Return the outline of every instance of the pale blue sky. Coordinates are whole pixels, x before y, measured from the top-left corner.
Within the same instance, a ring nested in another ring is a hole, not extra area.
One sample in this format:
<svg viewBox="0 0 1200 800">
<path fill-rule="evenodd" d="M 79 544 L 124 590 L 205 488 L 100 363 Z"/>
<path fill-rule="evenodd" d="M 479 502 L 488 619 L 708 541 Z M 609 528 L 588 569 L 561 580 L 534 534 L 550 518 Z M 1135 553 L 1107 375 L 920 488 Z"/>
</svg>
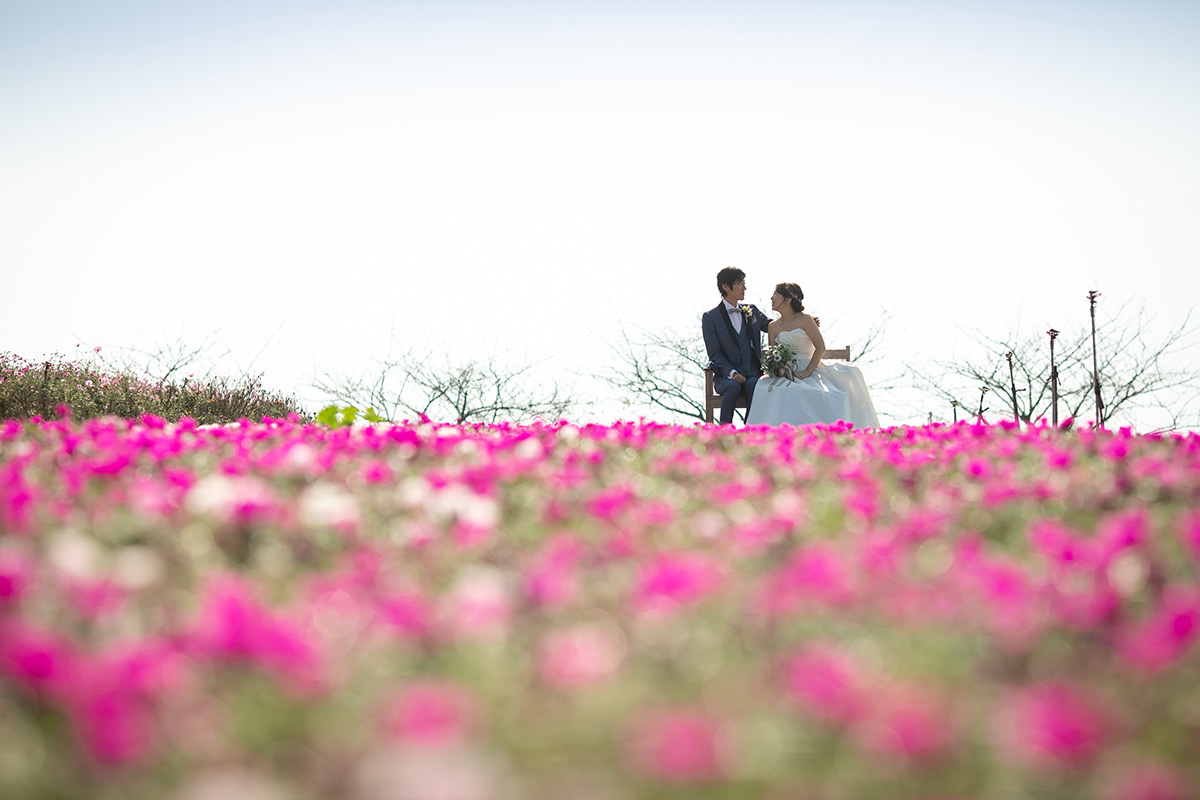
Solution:
<svg viewBox="0 0 1200 800">
<path fill-rule="evenodd" d="M 358 370 L 387 347 L 440 347 L 461 354 L 507 351 L 518 359 L 547 357 L 547 373 L 566 376 L 609 358 L 604 345 L 625 325 L 689 326 L 716 301 L 714 273 L 730 263 L 748 271 L 749 300 L 765 304 L 774 282 L 799 281 L 834 342 L 854 342 L 885 307 L 893 313 L 887 360 L 900 373 L 961 351 L 960 327 L 1002 330 L 1019 318 L 1035 330 L 1083 323 L 1088 288 L 1100 289 L 1110 310 L 1144 301 L 1166 321 L 1182 319 L 1200 292 L 1200 4 L 1177 2 L 484 2 L 384 3 L 0 2 L 0 264 L 5 298 L 0 347 L 32 357 L 82 341 L 113 347 L 221 330 L 241 365 L 267 370 L 266 383 L 304 393 L 316 372 Z M 876 397 L 882 413 L 915 421 L 920 400 Z"/>
</svg>

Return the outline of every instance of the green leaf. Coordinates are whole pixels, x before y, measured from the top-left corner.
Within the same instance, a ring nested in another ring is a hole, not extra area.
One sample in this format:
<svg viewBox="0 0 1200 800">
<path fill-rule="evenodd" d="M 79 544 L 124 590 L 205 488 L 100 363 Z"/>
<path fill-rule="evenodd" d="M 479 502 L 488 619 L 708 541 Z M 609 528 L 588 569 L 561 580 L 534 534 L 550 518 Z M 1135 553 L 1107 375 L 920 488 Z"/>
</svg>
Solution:
<svg viewBox="0 0 1200 800">
<path fill-rule="evenodd" d="M 322 424 L 328 427 L 338 427 L 338 406 L 334 405 L 330 405 L 319 411 L 316 418 L 318 423 Z"/>
<path fill-rule="evenodd" d="M 378 414 L 373 407 L 369 407 L 363 415 L 363 418 L 370 423 L 379 423 L 388 421 L 386 418 Z"/>
</svg>

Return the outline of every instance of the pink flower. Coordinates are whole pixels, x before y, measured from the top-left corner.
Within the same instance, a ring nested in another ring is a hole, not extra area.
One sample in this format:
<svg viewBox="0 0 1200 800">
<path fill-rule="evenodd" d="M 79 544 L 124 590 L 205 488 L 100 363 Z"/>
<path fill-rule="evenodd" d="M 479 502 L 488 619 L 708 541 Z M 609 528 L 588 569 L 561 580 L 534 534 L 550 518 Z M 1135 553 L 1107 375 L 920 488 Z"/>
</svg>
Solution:
<svg viewBox="0 0 1200 800">
<path fill-rule="evenodd" d="M 970 458 L 964 468 L 964 472 L 971 478 L 981 481 L 985 481 L 989 479 L 994 471 L 991 462 L 984 458 Z"/>
<path fill-rule="evenodd" d="M 1104 520 L 1098 535 L 1101 554 L 1108 560 L 1125 549 L 1142 545 L 1149 536 L 1149 516 L 1142 508 L 1113 515 Z"/>
<path fill-rule="evenodd" d="M 1181 538 L 1192 554 L 1197 563 L 1200 564 L 1200 510 L 1194 510 L 1185 517 L 1182 524 Z"/>
<path fill-rule="evenodd" d="M 948 755 L 953 739 L 952 717 L 949 704 L 944 697 L 923 688 L 905 686 L 889 688 L 872 696 L 869 718 L 855 728 L 855 737 L 868 751 L 914 763 L 928 763 Z"/>
<path fill-rule="evenodd" d="M 37 693 L 51 696 L 60 695 L 70 686 L 76 672 L 77 656 L 74 648 L 68 640 L 54 633 L 37 629 L 15 620 L 0 623 L 0 674 Z"/>
<path fill-rule="evenodd" d="M 304 638 L 298 627 L 275 615 L 255 600 L 250 589 L 237 579 L 228 577 L 214 581 L 208 588 L 199 618 L 185 640 L 194 652 L 218 661 L 246 662 L 277 673 L 286 678 L 293 689 L 304 692 L 315 690 L 322 684 L 322 667 L 318 651 Z"/>
<path fill-rule="evenodd" d="M 258 477 L 222 474 L 208 476 L 199 480 L 189 489 L 185 501 L 187 508 L 194 513 L 212 516 L 221 522 L 244 524 L 268 518 L 278 505 L 278 499 L 274 490 Z M 233 468 L 232 462 L 226 462 L 225 469 Z"/>
<path fill-rule="evenodd" d="M 35 565 L 32 558 L 22 550 L 10 549 L 0 549 L 0 609 L 18 602 L 24 594 L 28 585 L 32 582 L 35 572 Z"/>
<path fill-rule="evenodd" d="M 480 566 L 466 568 L 453 585 L 443 594 L 441 612 L 445 623 L 453 635 L 467 639 L 495 641 L 506 637 L 512 624 L 514 612 L 512 594 L 504 575 L 497 570 Z"/>
<path fill-rule="evenodd" d="M 728 775 L 729 759 L 721 734 L 719 721 L 703 711 L 695 709 L 673 709 L 644 713 L 631 722 L 627 748 L 627 757 L 634 769 L 648 776 L 673 783 L 700 784 L 716 781 Z"/>
<path fill-rule="evenodd" d="M 427 680 L 410 683 L 405 686 L 388 702 L 384 712 L 384 729 L 392 737 L 409 743 L 430 746 L 444 746 L 462 743 L 471 736 L 477 724 L 478 713 L 474 699 L 463 687 L 447 681 Z"/>
<path fill-rule="evenodd" d="M 760 606 L 768 614 L 787 613 L 804 601 L 813 601 L 825 605 L 840 605 L 849 601 L 854 595 L 853 577 L 845 561 L 839 553 L 827 545 L 816 544 L 794 553 L 784 566 L 767 576 L 760 591 Z"/>
<path fill-rule="evenodd" d="M 713 591 L 722 583 L 723 574 L 720 568 L 708 557 L 698 553 L 663 553 L 642 569 L 638 580 L 635 601 L 641 610 L 660 610 L 693 602 Z"/>
<path fill-rule="evenodd" d="M 1130 630 L 1119 640 L 1118 653 L 1125 662 L 1148 673 L 1158 673 L 1174 664 L 1196 640 L 1200 632 L 1200 595 L 1194 590 L 1187 590 L 1174 586 L 1169 586 L 1164 593 L 1159 607 L 1150 618 L 1140 625 Z"/>
<path fill-rule="evenodd" d="M 425 638 L 432 628 L 433 610 L 423 596 L 415 592 L 401 592 L 379 600 L 377 607 L 380 618 L 389 625 L 415 638 Z"/>
<path fill-rule="evenodd" d="M 635 512 L 639 523 L 648 527 L 659 527 L 671 524 L 676 519 L 676 509 L 669 502 L 660 499 L 646 502 L 640 505 Z"/>
<path fill-rule="evenodd" d="M 1069 684 L 1058 682 L 1047 682 L 1013 691 L 998 710 L 996 731 L 999 743 L 1017 758 L 1038 767 L 1051 768 L 1075 767 L 1088 763 L 1099 753 L 1109 735 L 1108 715 L 1089 695 Z"/>
<path fill-rule="evenodd" d="M 793 655 L 785 664 L 783 676 L 785 687 L 793 699 L 807 712 L 823 720 L 841 725 L 848 725 L 861 717 L 866 709 L 867 703 L 863 682 L 856 664 L 847 656 L 826 645 L 811 645 Z"/>
<path fill-rule="evenodd" d="M 525 591 L 530 600 L 540 605 L 551 607 L 563 604 L 577 596 L 579 589 L 576 568 L 587 552 L 587 545 L 570 534 L 556 534 L 549 538 L 524 576 Z"/>
<path fill-rule="evenodd" d="M 395 476 L 394 470 L 384 461 L 373 461 L 364 465 L 360 473 L 364 480 L 370 484 L 375 484 L 388 483 L 394 480 Z"/>
<path fill-rule="evenodd" d="M 612 676 L 619 668 L 623 657 L 624 643 L 619 631 L 611 627 L 596 624 L 576 626 L 565 630 L 553 632 L 543 638 L 538 657 L 538 672 L 548 685 L 560 689 L 576 689 L 602 681 Z"/>
<path fill-rule="evenodd" d="M 1057 566 L 1068 564 L 1090 566 L 1097 563 L 1098 547 L 1094 542 L 1085 539 L 1055 520 L 1043 519 L 1035 522 L 1029 534 L 1030 541 L 1036 550 Z"/>
<path fill-rule="evenodd" d="M 154 708 L 159 696 L 178 687 L 183 667 L 183 659 L 167 647 L 146 643 L 103 654 L 89 660 L 80 673 L 80 678 L 72 687 L 68 708 L 79 737 L 90 754 L 101 764 L 120 765 L 143 760 L 154 749 L 156 722 Z"/>
<path fill-rule="evenodd" d="M 1147 761 L 1122 766 L 1120 773 L 1107 781 L 1104 788 L 1100 793 L 1101 800 L 1184 800 L 1189 796 L 1184 779 L 1178 769 L 1163 763 Z"/>
<path fill-rule="evenodd" d="M 636 499 L 636 494 L 626 486 L 616 486 L 599 493 L 587 503 L 587 510 L 593 517 L 608 522 L 614 522 L 617 516 L 632 504 Z"/>
</svg>

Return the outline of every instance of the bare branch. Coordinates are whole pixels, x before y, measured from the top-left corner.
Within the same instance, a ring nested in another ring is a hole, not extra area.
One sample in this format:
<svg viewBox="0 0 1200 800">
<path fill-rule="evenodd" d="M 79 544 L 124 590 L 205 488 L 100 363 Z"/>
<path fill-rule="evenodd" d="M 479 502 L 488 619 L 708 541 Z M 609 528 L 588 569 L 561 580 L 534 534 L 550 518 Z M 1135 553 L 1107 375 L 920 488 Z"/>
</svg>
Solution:
<svg viewBox="0 0 1200 800">
<path fill-rule="evenodd" d="M 635 400 L 668 413 L 677 418 L 700 420 L 705 419 L 704 392 L 704 372 L 708 358 L 698 331 L 684 333 L 679 331 L 656 332 L 642 329 L 634 339 L 627 330 L 622 330 L 621 340 L 611 347 L 618 363 L 596 376 L 616 388 L 626 400 Z"/>
<path fill-rule="evenodd" d="M 1172 365 L 1172 360 L 1194 344 L 1195 332 L 1189 330 L 1190 314 L 1179 324 L 1156 336 L 1150 329 L 1153 319 L 1142 306 L 1133 313 L 1097 322 L 1098 366 L 1105 405 L 1102 423 L 1112 420 L 1118 413 L 1126 416 L 1139 410 L 1165 408 L 1164 396 L 1182 390 L 1200 390 L 1200 371 L 1190 366 Z M 1013 351 L 1018 387 L 1018 413 L 1023 422 L 1050 417 L 1052 399 L 1049 389 L 1049 343 L 1044 334 L 1013 331 L 997 337 L 977 332 L 968 336 L 994 357 L 967 361 L 937 362 L 942 374 L 922 377 L 918 382 L 921 388 L 948 404 L 957 402 L 964 408 L 972 408 L 971 395 L 982 386 L 1009 396 L 1010 390 L 1005 352 Z M 1059 373 L 1060 418 L 1084 416 L 1093 405 L 1092 361 L 1090 329 L 1081 326 L 1073 336 L 1062 335 L 1057 339 L 1055 358 Z M 1189 418 L 1186 408 L 1175 408 L 1170 415 L 1173 425 Z M 1012 414 L 995 413 L 998 418 Z"/>
<path fill-rule="evenodd" d="M 408 354 L 383 361 L 363 377 L 355 378 L 326 374 L 314 380 L 314 387 L 335 402 L 363 408 L 370 407 L 389 419 L 398 419 L 405 415 L 459 423 L 527 422 L 535 418 L 560 419 L 572 408 L 574 402 L 555 385 L 541 385 L 533 375 L 533 365 L 505 366 L 493 359 L 455 363 L 445 360 L 435 362 L 432 356 Z"/>
</svg>

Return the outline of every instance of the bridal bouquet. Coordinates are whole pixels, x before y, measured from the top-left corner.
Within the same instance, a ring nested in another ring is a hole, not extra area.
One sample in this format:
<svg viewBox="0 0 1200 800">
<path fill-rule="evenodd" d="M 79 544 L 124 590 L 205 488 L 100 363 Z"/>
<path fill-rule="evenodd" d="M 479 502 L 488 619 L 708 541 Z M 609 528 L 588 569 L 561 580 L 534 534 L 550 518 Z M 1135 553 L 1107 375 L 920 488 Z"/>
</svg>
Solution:
<svg viewBox="0 0 1200 800">
<path fill-rule="evenodd" d="M 775 377 L 781 377 L 794 378 L 793 362 L 795 355 L 794 351 L 788 344 L 778 343 L 764 348 L 762 355 L 762 366 L 765 374 Z"/>
</svg>

